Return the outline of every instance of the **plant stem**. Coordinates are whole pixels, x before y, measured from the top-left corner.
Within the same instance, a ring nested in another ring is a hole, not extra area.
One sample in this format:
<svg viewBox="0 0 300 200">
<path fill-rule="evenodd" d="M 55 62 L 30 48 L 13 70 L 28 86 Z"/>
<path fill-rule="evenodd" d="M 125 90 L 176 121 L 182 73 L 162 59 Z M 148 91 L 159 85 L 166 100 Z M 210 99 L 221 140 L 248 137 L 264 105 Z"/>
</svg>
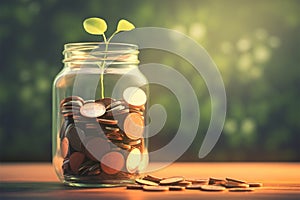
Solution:
<svg viewBox="0 0 300 200">
<path fill-rule="evenodd" d="M 108 42 L 110 41 L 107 41 L 105 34 L 102 35 L 104 40 L 105 45 L 105 49 L 102 63 L 100 67 L 101 71 L 100 78 L 100 85 L 101 95 L 101 99 L 103 99 L 105 95 L 104 90 L 104 71 L 105 65 L 106 53 L 108 49 Z"/>
</svg>

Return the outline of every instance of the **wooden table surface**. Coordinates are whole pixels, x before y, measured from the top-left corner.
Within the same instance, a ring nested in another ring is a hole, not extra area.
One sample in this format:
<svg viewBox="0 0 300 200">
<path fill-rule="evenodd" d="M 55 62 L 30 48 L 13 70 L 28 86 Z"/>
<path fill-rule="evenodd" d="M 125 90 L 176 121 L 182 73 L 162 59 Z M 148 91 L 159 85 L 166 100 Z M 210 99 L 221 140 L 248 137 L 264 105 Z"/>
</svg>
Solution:
<svg viewBox="0 0 300 200">
<path fill-rule="evenodd" d="M 210 177 L 223 178 L 229 177 L 254 182 L 262 182 L 264 186 L 251 192 L 236 193 L 227 191 L 219 192 L 206 192 L 198 190 L 173 191 L 161 192 L 146 192 L 138 190 L 126 190 L 125 187 L 111 188 L 73 188 L 62 185 L 58 180 L 50 163 L 12 164 L 4 163 L 0 164 L 0 199 L 99 199 L 124 199 L 128 200 L 165 199 L 251 199 L 300 199 L 300 163 L 199 163 L 175 163 L 168 167 L 150 174 L 164 177 L 181 175 L 187 178 L 208 178 Z"/>
</svg>

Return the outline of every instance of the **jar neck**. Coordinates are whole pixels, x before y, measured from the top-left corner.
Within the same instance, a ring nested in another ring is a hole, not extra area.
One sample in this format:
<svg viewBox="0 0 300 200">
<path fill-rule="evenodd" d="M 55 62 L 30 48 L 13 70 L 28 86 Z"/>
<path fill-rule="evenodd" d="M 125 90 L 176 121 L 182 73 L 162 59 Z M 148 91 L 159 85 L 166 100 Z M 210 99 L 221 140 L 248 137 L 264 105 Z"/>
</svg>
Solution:
<svg viewBox="0 0 300 200">
<path fill-rule="evenodd" d="M 138 52 L 139 54 L 138 48 L 136 45 L 121 43 L 111 43 L 107 44 L 102 42 L 87 42 L 83 43 L 73 43 L 65 44 L 63 53 L 64 57 L 63 63 L 66 65 L 64 66 L 71 69 L 90 68 L 129 68 L 136 67 L 139 62 L 138 57 Z"/>
</svg>

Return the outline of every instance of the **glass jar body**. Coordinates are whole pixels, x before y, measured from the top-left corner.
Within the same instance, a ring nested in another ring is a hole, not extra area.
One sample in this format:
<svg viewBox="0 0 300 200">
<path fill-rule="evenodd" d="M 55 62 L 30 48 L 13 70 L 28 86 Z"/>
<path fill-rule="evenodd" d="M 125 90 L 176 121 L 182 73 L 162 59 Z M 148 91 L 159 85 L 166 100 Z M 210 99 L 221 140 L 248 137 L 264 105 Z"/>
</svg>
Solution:
<svg viewBox="0 0 300 200">
<path fill-rule="evenodd" d="M 65 67 L 56 77 L 53 84 L 53 165 L 60 180 L 67 185 L 85 187 L 109 187 L 118 186 L 133 182 L 142 172 L 146 168 L 148 161 L 146 130 L 145 126 L 146 122 L 147 102 L 149 96 L 146 79 L 138 69 L 137 46 L 126 44 L 79 43 L 65 45 L 64 58 Z"/>
</svg>

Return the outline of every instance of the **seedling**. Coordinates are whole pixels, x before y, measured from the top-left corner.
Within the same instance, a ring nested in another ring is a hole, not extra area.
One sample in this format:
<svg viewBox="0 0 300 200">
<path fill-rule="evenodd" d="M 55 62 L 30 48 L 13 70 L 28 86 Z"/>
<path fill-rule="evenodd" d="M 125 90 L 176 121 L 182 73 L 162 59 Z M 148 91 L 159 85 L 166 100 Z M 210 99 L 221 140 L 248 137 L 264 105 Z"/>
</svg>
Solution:
<svg viewBox="0 0 300 200">
<path fill-rule="evenodd" d="M 133 24 L 128 21 L 124 19 L 121 19 L 118 23 L 116 31 L 107 39 L 105 33 L 107 30 L 107 23 L 103 19 L 95 17 L 84 19 L 83 26 L 86 32 L 93 35 L 101 35 L 105 44 L 105 52 L 107 52 L 109 43 L 114 36 L 115 35 L 120 32 L 125 31 L 130 31 L 134 29 L 135 27 Z M 101 98 L 104 98 L 104 71 L 106 54 L 105 53 L 104 58 L 102 64 L 98 66 L 101 68 L 102 72 L 100 76 L 101 92 Z"/>
</svg>

